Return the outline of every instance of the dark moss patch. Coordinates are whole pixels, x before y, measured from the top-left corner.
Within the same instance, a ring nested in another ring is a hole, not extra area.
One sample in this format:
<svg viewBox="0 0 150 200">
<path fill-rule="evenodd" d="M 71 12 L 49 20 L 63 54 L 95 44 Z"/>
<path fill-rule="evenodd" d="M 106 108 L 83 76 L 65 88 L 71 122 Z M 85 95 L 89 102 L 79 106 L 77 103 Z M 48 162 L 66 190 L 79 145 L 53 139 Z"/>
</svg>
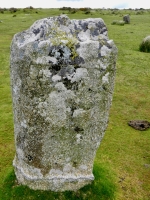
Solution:
<svg viewBox="0 0 150 200">
<path fill-rule="evenodd" d="M 38 29 L 34 29 L 33 32 L 36 36 L 40 31 L 39 27 Z"/>
<path fill-rule="evenodd" d="M 77 126 L 73 129 L 77 132 L 81 132 L 85 130 L 84 129 Z"/>
</svg>

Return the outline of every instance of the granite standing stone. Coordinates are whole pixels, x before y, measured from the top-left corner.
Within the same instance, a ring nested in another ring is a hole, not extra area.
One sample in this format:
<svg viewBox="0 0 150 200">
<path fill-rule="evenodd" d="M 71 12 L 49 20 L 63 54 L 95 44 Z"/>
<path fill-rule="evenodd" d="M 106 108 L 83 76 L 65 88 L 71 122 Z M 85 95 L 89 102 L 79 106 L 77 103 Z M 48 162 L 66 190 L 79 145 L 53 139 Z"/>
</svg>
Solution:
<svg viewBox="0 0 150 200">
<path fill-rule="evenodd" d="M 104 135 L 108 122 L 109 111 L 112 99 L 114 84 L 117 49 L 113 41 L 108 39 L 107 30 L 106 26 L 103 20 L 99 18 L 94 19 L 92 18 L 81 20 L 70 20 L 65 14 L 60 16 L 47 18 L 36 21 L 29 29 L 15 35 L 12 42 L 11 49 L 11 74 L 14 120 L 14 127 L 16 150 L 16 155 L 13 164 L 18 182 L 33 189 L 50 190 L 54 191 L 77 190 L 93 181 L 94 177 L 92 172 L 93 168 L 93 163 L 97 149 Z"/>
<path fill-rule="evenodd" d="M 123 20 L 126 24 L 130 24 L 130 17 L 128 13 L 127 15 L 125 15 L 123 16 Z"/>
</svg>

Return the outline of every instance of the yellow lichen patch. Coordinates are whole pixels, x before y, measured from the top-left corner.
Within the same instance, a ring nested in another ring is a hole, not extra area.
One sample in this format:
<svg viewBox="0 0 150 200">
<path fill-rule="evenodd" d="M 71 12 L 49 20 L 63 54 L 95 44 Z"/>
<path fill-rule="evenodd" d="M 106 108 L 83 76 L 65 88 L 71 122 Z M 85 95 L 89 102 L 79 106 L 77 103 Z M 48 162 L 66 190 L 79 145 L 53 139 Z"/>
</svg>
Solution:
<svg viewBox="0 0 150 200">
<path fill-rule="evenodd" d="M 61 30 L 56 27 L 55 26 L 53 30 L 55 34 L 55 38 L 54 36 L 51 40 L 52 44 L 57 46 L 60 45 L 66 45 L 71 51 L 71 55 L 72 59 L 75 59 L 78 55 L 76 51 L 75 46 L 78 42 L 77 38 L 76 38 L 71 35 L 67 35 L 66 32 L 65 32 Z"/>
</svg>

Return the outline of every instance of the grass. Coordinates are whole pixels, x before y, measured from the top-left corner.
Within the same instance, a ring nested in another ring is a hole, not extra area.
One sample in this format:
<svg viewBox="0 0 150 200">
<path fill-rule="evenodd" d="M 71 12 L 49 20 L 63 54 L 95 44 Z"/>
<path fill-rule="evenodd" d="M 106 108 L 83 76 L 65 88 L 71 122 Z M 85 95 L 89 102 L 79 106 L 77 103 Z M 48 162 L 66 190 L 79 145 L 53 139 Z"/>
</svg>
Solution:
<svg viewBox="0 0 150 200">
<path fill-rule="evenodd" d="M 33 199 L 81 199 L 92 200 L 96 199 L 109 200 L 113 199 L 120 200 L 150 200 L 150 152 L 149 148 L 150 144 L 150 130 L 142 131 L 135 130 L 127 125 L 127 122 L 134 119 L 141 119 L 150 121 L 150 95 L 149 91 L 150 85 L 150 53 L 139 52 L 139 45 L 145 37 L 149 35 L 150 27 L 149 22 L 150 14 L 149 10 L 144 11 L 140 14 L 133 10 L 120 10 L 113 12 L 110 10 L 92 10 L 90 14 L 85 14 L 81 11 L 71 14 L 67 11 L 62 11 L 70 17 L 78 19 L 92 17 L 99 17 L 103 18 L 108 28 L 109 39 L 113 39 L 118 48 L 117 72 L 115 88 L 112 106 L 110 112 L 109 124 L 105 136 L 97 153 L 94 166 L 95 181 L 90 185 L 83 188 L 77 192 L 54 193 L 54 192 L 33 191 L 23 186 L 17 186 L 12 166 L 12 162 L 15 153 L 13 129 L 12 103 L 11 96 L 9 72 L 9 66 L 10 44 L 14 34 L 28 28 L 35 20 L 46 17 L 63 13 L 57 9 L 32 9 L 34 10 L 18 11 L 15 13 L 16 17 L 13 17 L 14 13 L 6 11 L 2 14 L 0 13 L 0 39 L 0 195 L 0 199 L 4 200 Z M 112 21 L 117 20 L 122 20 L 122 16 L 126 14 L 130 14 L 130 23 L 123 26 L 117 26 L 111 25 Z"/>
</svg>

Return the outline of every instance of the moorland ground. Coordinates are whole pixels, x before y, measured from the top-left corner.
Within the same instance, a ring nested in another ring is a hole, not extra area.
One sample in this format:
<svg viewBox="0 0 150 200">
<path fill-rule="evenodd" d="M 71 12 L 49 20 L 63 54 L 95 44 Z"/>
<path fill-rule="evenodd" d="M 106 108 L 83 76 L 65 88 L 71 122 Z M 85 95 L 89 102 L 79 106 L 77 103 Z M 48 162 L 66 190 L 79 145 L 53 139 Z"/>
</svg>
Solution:
<svg viewBox="0 0 150 200">
<path fill-rule="evenodd" d="M 0 199 L 6 200 L 31 199 L 86 199 L 90 200 L 94 199 L 139 200 L 150 200 L 150 130 L 142 131 L 135 130 L 127 124 L 129 120 L 137 119 L 150 120 L 150 108 L 149 104 L 150 100 L 150 53 L 139 52 L 139 46 L 143 38 L 150 35 L 150 10 L 130 10 L 104 9 L 90 10 L 86 12 L 83 10 L 70 10 L 48 9 L 21 9 L 16 11 L 6 10 L 0 13 Z M 96 18 L 102 18 L 107 25 L 109 38 L 113 39 L 118 49 L 117 69 L 116 76 L 115 87 L 112 105 L 110 112 L 109 124 L 104 138 L 97 152 L 94 167 L 95 181 L 93 184 L 82 189 L 77 192 L 69 192 L 57 194 L 52 192 L 34 191 L 22 186 L 17 185 L 13 171 L 12 162 L 15 154 L 15 150 L 13 128 L 13 123 L 12 104 L 10 82 L 9 67 L 10 45 L 14 34 L 27 29 L 36 20 L 46 17 L 54 16 L 65 12 L 71 19 Z M 112 25 L 113 20 L 122 20 L 124 14 L 130 14 L 130 24 L 120 25 Z"/>
</svg>

